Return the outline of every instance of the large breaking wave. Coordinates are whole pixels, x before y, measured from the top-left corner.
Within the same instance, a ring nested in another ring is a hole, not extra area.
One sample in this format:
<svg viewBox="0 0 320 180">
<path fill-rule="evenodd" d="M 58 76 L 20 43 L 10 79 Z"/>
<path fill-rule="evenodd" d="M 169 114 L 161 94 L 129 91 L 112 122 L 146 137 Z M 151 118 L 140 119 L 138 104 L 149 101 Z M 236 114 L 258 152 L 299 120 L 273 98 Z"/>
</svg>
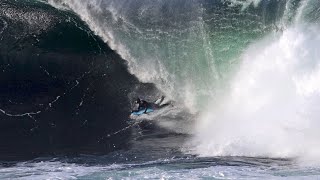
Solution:
<svg viewBox="0 0 320 180">
<path fill-rule="evenodd" d="M 63 10 L 59 12 L 42 5 L 43 1 L 24 1 L 25 5 L 34 7 L 27 9 L 13 2 L 4 1 L 1 11 L 0 23 L 1 61 L 1 67 L 3 71 L 1 113 L 4 135 L 2 140 L 5 151 L 22 147 L 15 142 L 25 142 L 30 145 L 39 144 L 27 150 L 29 154 L 46 151 L 74 148 L 86 151 L 91 148 L 106 151 L 113 150 L 127 141 L 127 132 L 124 137 L 112 138 L 104 138 L 109 134 L 125 127 L 129 108 L 130 93 L 136 96 L 137 86 L 142 86 L 136 79 L 127 73 L 126 68 L 141 81 L 153 83 L 181 106 L 176 108 L 187 108 L 194 119 L 193 136 L 183 149 L 201 156 L 249 156 L 319 158 L 320 145 L 318 141 L 320 86 L 320 68 L 318 47 L 320 47 L 319 24 L 320 3 L 316 0 L 289 0 L 285 1 L 267 0 L 225 0 L 221 1 L 201 0 L 161 0 L 152 2 L 145 0 L 118 1 L 114 0 L 47 0 L 46 3 Z M 166 128 L 183 132 L 189 131 L 181 119 L 188 119 L 185 114 L 172 111 L 169 117 L 177 120 L 163 123 Z M 87 27 L 70 14 L 70 10 L 80 17 L 99 36 L 128 63 L 126 67 L 117 55 L 96 38 Z M 22 132 L 20 136 L 14 135 L 15 131 L 6 127 L 13 127 Z M 16 140 L 13 142 L 4 142 L 7 137 Z M 99 139 L 104 139 L 105 143 L 100 143 Z M 107 102 L 113 101 L 112 106 Z M 68 132 L 73 129 L 74 134 Z"/>
<path fill-rule="evenodd" d="M 319 2 L 315 0 L 295 0 L 281 1 L 264 0 L 195 1 L 168 1 L 164 0 L 152 2 L 146 1 L 115 1 L 111 0 L 101 1 L 48 0 L 53 6 L 73 10 L 99 35 L 129 63 L 130 72 L 136 75 L 141 81 L 154 83 L 172 98 L 188 107 L 193 112 L 199 112 L 195 127 L 195 136 L 192 141 L 193 148 L 191 152 L 206 156 L 219 155 L 285 157 L 318 156 L 319 144 L 316 139 L 320 136 L 316 129 L 320 126 L 318 120 L 319 115 L 318 106 L 320 92 L 319 81 L 319 56 L 318 49 L 320 45 L 318 20 L 319 16 Z"/>
</svg>

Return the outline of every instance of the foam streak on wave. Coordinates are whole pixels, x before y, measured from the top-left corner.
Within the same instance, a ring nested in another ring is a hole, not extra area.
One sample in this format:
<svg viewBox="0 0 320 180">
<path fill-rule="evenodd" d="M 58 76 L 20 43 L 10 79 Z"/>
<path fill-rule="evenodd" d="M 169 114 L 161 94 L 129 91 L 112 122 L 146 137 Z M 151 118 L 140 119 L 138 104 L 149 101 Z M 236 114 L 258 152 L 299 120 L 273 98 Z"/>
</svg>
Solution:
<svg viewBox="0 0 320 180">
<path fill-rule="evenodd" d="M 234 5 L 240 5 L 242 6 L 242 10 L 246 9 L 247 8 L 252 4 L 256 7 L 258 6 L 261 1 L 262 0 L 244 0 L 246 1 L 240 0 L 225 0 L 231 2 L 233 6 Z"/>
</svg>

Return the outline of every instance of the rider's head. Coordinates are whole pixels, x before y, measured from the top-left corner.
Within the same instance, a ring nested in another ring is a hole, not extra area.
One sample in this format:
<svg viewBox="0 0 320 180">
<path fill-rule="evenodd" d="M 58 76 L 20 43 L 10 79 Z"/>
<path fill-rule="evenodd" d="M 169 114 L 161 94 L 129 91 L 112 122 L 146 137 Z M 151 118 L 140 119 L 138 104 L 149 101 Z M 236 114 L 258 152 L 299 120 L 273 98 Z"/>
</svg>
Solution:
<svg viewBox="0 0 320 180">
<path fill-rule="evenodd" d="M 142 102 L 141 101 L 140 98 L 137 98 L 135 102 L 138 103 Z"/>
</svg>

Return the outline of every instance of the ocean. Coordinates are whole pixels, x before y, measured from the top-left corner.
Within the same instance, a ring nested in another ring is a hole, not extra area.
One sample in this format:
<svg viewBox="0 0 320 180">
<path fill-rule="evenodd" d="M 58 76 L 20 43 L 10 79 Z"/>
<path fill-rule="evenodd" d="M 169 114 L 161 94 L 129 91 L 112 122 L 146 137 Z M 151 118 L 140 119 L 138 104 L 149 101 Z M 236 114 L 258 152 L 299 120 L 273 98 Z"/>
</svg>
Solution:
<svg viewBox="0 0 320 180">
<path fill-rule="evenodd" d="M 320 97 L 320 60 L 319 56 L 320 40 L 320 1 L 314 0 L 94 0 L 1 0 L 0 5 L 0 179 L 296 179 L 320 179 L 319 107 Z M 162 97 L 167 105 L 152 112 L 138 116 L 130 115 L 134 102 L 138 97 L 151 103 Z"/>
</svg>

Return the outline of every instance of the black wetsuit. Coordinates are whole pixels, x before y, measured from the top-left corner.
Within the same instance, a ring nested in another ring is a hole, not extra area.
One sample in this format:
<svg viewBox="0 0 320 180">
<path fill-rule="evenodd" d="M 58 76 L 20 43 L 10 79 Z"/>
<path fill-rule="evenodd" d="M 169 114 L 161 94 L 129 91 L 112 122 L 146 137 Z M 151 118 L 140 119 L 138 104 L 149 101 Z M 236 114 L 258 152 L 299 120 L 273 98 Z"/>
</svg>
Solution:
<svg viewBox="0 0 320 180">
<path fill-rule="evenodd" d="M 162 104 L 162 103 L 164 99 L 164 96 L 163 96 L 155 102 L 154 103 L 150 103 L 144 100 L 138 99 L 135 101 L 135 106 L 134 110 L 130 111 L 133 112 L 138 112 L 142 110 L 144 110 L 144 113 L 146 113 L 148 109 L 148 108 L 152 108 L 152 109 L 157 108 L 159 108 L 157 109 L 162 108 L 171 104 L 171 102 L 166 102 L 168 103 Z"/>
<path fill-rule="evenodd" d="M 144 100 L 140 100 L 138 109 L 139 111 L 143 109 L 145 109 L 144 113 L 146 113 L 149 106 L 149 103 Z"/>
<path fill-rule="evenodd" d="M 142 110 L 144 110 L 144 113 L 146 113 L 148 108 L 150 107 L 150 103 L 146 102 L 148 101 L 142 100 L 138 100 L 136 101 L 135 102 L 135 106 L 134 110 L 130 111 L 133 112 L 138 112 Z"/>
</svg>

